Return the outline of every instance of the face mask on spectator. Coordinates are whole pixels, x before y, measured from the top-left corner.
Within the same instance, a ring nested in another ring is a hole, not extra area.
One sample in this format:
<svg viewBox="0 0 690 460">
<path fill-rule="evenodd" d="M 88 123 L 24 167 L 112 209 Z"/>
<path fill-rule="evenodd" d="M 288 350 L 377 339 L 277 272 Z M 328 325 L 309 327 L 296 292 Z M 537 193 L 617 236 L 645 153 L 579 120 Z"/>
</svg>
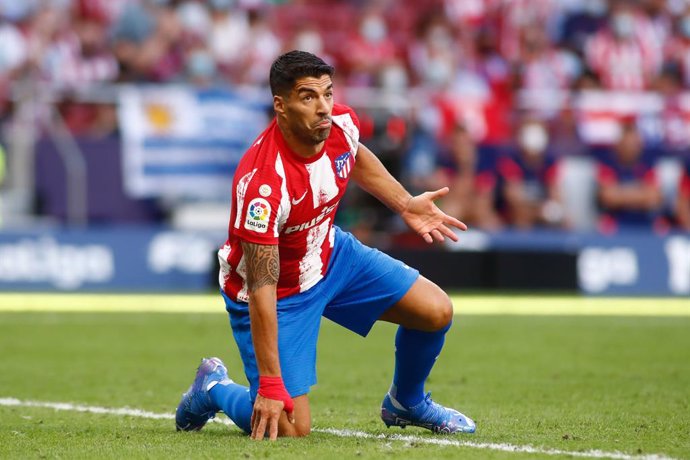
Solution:
<svg viewBox="0 0 690 460">
<path fill-rule="evenodd" d="M 449 82 L 452 74 L 451 64 L 443 59 L 432 59 L 425 68 L 425 82 L 433 87 L 443 86 Z"/>
<path fill-rule="evenodd" d="M 387 30 L 385 23 L 381 20 L 377 18 L 367 18 L 363 23 L 360 29 L 360 33 L 367 41 L 372 42 L 377 42 L 382 40 L 386 36 Z"/>
<path fill-rule="evenodd" d="M 308 30 L 301 33 L 296 37 L 294 47 L 295 45 L 295 49 L 303 50 L 318 55 L 323 52 L 323 42 L 318 32 Z"/>
<path fill-rule="evenodd" d="M 689 39 L 690 39 L 690 15 L 686 15 L 682 20 L 680 24 L 680 29 L 683 36 Z"/>
<path fill-rule="evenodd" d="M 623 38 L 627 38 L 631 37 L 634 33 L 635 24 L 634 23 L 634 19 L 632 15 L 628 13 L 618 13 L 613 16 L 612 21 L 612 27 L 614 32 L 618 37 Z"/>
<path fill-rule="evenodd" d="M 382 71 L 381 76 L 381 86 L 384 90 L 395 91 L 405 90 L 408 86 L 408 77 L 405 68 L 397 64 L 387 65 Z"/>
<path fill-rule="evenodd" d="M 184 29 L 199 36 L 204 36 L 210 28 L 210 19 L 207 11 L 200 3 L 185 3 L 179 7 L 178 12 L 177 10 L 179 21 Z"/>
<path fill-rule="evenodd" d="M 519 136 L 519 145 L 523 150 L 532 154 L 539 154 L 543 153 L 547 146 L 548 142 L 548 135 L 544 127 L 539 124 L 529 124 L 522 127 Z"/>
</svg>

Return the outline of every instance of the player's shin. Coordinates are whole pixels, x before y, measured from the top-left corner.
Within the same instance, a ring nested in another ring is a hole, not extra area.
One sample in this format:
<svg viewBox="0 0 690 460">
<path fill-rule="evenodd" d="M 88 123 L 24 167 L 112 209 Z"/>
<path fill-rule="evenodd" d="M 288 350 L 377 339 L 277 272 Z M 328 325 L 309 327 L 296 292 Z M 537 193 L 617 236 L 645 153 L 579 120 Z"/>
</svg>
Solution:
<svg viewBox="0 0 690 460">
<path fill-rule="evenodd" d="M 398 402 L 406 407 L 411 407 L 424 400 L 424 385 L 443 346 L 446 333 L 450 327 L 450 322 L 445 328 L 432 332 L 426 332 L 399 327 L 395 339 L 396 353 L 395 372 L 390 394 Z"/>
<path fill-rule="evenodd" d="M 248 388 L 233 382 L 227 383 L 222 382 L 215 385 L 209 392 L 211 398 L 215 405 L 221 409 L 236 425 L 247 433 L 251 433 L 251 426 L 250 422 L 253 406 Z"/>
</svg>

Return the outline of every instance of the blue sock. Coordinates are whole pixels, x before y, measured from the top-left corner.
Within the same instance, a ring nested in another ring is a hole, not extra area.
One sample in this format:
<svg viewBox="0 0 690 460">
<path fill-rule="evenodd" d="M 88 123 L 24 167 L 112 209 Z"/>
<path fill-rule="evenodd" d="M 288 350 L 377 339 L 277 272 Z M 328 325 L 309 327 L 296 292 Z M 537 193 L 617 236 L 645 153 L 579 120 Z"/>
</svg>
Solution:
<svg viewBox="0 0 690 460">
<path fill-rule="evenodd" d="M 424 384 L 444 344 L 445 334 L 451 326 L 450 322 L 445 328 L 434 332 L 426 332 L 399 327 L 395 339 L 396 352 L 395 371 L 392 386 L 390 392 L 392 397 L 404 406 L 408 408 L 416 405 L 424 399 Z"/>
<path fill-rule="evenodd" d="M 214 404 L 224 412 L 236 425 L 247 433 L 251 433 L 251 428 L 250 424 L 253 407 L 248 388 L 233 382 L 222 382 L 213 386 L 209 392 L 210 397 Z"/>
</svg>

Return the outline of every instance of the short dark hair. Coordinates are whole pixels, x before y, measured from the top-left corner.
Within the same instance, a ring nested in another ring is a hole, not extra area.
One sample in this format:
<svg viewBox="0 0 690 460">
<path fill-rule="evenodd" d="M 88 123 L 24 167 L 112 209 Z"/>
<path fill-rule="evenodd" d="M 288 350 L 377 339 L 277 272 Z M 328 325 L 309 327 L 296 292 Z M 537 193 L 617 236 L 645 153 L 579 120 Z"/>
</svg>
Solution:
<svg viewBox="0 0 690 460">
<path fill-rule="evenodd" d="M 335 71 L 334 67 L 327 64 L 319 57 L 311 53 L 297 50 L 293 50 L 279 56 L 273 63 L 270 70 L 269 81 L 272 95 L 285 95 L 290 92 L 297 80 L 304 77 L 319 77 L 323 75 L 328 75 L 332 77 Z"/>
</svg>

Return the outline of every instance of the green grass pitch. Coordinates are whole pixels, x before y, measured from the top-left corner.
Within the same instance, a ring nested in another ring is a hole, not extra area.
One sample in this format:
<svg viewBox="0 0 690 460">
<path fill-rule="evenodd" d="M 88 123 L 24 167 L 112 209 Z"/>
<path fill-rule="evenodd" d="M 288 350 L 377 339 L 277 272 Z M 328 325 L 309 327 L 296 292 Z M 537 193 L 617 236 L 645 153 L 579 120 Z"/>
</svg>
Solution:
<svg viewBox="0 0 690 460">
<path fill-rule="evenodd" d="M 532 297 L 460 296 L 453 299 L 459 312 L 427 387 L 438 402 L 458 408 L 478 421 L 477 434 L 443 439 L 467 441 L 472 445 L 433 445 L 427 441 L 440 438 L 420 429 L 386 429 L 378 417 L 378 407 L 392 377 L 394 325 L 379 324 L 365 340 L 325 320 L 322 325 L 318 362 L 319 383 L 310 394 L 315 432 L 306 439 L 282 439 L 274 443 L 253 443 L 236 428 L 213 423 L 198 433 L 176 433 L 172 421 L 108 414 L 97 414 L 0 404 L 0 458 L 427 458 L 570 458 L 567 452 L 593 457 L 619 452 L 625 458 L 656 454 L 677 458 L 690 458 L 690 302 L 686 299 L 582 299 L 575 297 Z M 245 382 L 219 296 L 152 296 L 0 294 L 0 398 L 137 409 L 172 415 L 181 394 L 190 383 L 201 356 L 217 355 L 224 359 L 234 380 Z M 534 453 L 519 453 L 494 450 L 505 445 L 535 447 Z M 348 435 L 344 430 L 354 430 L 372 435 L 368 437 Z M 401 440 L 395 434 L 412 436 Z M 339 430 L 340 436 L 325 429 Z"/>
</svg>

